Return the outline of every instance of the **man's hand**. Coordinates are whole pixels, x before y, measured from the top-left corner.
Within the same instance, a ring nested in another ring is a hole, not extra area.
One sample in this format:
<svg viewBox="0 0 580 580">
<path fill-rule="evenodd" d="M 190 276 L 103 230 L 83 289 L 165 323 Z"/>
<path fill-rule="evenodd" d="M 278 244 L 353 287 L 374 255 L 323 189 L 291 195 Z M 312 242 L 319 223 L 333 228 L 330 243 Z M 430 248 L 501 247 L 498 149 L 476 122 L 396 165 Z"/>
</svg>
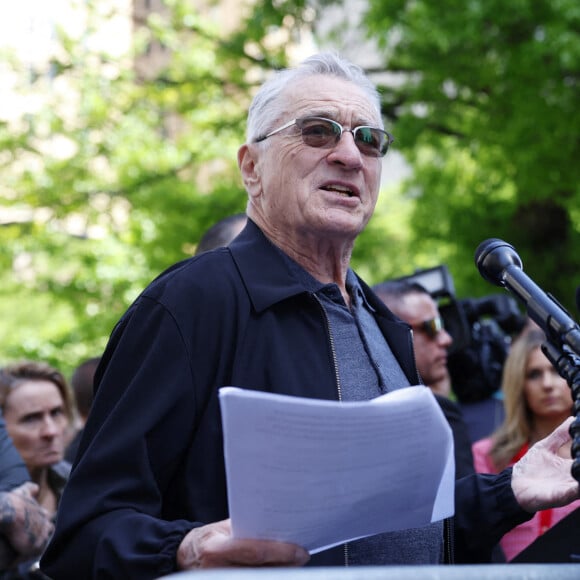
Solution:
<svg viewBox="0 0 580 580">
<path fill-rule="evenodd" d="M 302 566 L 308 561 L 310 557 L 307 551 L 301 547 L 293 544 L 281 542 L 264 540 L 236 539 L 232 538 L 230 519 L 193 529 L 183 539 L 178 549 L 177 556 L 177 565 L 179 570 L 186 570 L 200 568 L 280 566 Z"/>
<path fill-rule="evenodd" d="M 0 530 L 22 559 L 38 556 L 46 545 L 53 531 L 53 524 L 49 513 L 36 502 L 35 497 L 38 492 L 38 486 L 30 481 L 8 492 L 0 493 Z"/>
<path fill-rule="evenodd" d="M 580 484 L 571 475 L 572 460 L 570 454 L 570 440 L 569 427 L 574 418 L 570 417 L 547 437 L 534 445 L 530 449 L 513 467 L 511 484 L 515 497 L 523 509 L 530 512 L 566 505 L 580 497 Z"/>
</svg>

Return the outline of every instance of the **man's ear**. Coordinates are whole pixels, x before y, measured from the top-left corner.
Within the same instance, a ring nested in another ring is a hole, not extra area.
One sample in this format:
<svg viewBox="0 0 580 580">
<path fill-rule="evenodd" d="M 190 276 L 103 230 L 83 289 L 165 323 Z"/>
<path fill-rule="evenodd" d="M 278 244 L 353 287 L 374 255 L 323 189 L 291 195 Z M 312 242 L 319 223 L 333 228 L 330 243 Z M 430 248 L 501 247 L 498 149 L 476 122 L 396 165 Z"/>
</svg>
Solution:
<svg viewBox="0 0 580 580">
<path fill-rule="evenodd" d="M 252 197 L 258 196 L 262 190 L 261 183 L 261 179 L 258 168 L 256 156 L 257 152 L 257 147 L 252 144 L 243 144 L 238 151 L 238 163 L 244 185 L 249 195 Z"/>
</svg>

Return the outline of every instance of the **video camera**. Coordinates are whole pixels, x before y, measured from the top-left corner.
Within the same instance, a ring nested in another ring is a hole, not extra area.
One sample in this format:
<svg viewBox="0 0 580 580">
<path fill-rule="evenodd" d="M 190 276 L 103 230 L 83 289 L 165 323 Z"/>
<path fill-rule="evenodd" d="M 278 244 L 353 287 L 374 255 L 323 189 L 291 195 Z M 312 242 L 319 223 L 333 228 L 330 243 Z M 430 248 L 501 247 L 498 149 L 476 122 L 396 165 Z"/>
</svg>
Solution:
<svg viewBox="0 0 580 580">
<path fill-rule="evenodd" d="M 437 303 L 446 330 L 454 340 L 448 352 L 448 367 L 451 378 L 453 391 L 460 402 L 468 403 L 484 400 L 500 388 L 503 365 L 511 343 L 512 336 L 520 332 L 527 319 L 521 312 L 515 299 L 507 294 L 494 294 L 478 298 L 457 299 L 452 278 L 446 265 L 441 265 L 433 268 L 418 270 L 413 274 L 398 279 L 417 283 L 426 289 Z"/>
</svg>

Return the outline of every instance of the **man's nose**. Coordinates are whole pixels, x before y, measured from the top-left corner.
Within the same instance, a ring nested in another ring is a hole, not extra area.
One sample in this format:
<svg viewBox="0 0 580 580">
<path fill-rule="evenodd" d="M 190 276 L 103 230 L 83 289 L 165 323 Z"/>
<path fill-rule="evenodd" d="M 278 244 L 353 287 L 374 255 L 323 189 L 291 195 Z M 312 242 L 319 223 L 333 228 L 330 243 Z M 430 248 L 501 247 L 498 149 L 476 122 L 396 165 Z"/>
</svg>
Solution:
<svg viewBox="0 0 580 580">
<path fill-rule="evenodd" d="M 437 334 L 436 338 L 440 345 L 446 348 L 450 347 L 453 341 L 453 339 L 449 333 L 443 328 L 437 333 Z"/>
<path fill-rule="evenodd" d="M 348 130 L 344 130 L 340 138 L 331 151 L 328 158 L 334 161 L 349 166 L 353 166 L 357 167 L 362 165 L 362 154 L 356 144 L 353 133 Z"/>
</svg>

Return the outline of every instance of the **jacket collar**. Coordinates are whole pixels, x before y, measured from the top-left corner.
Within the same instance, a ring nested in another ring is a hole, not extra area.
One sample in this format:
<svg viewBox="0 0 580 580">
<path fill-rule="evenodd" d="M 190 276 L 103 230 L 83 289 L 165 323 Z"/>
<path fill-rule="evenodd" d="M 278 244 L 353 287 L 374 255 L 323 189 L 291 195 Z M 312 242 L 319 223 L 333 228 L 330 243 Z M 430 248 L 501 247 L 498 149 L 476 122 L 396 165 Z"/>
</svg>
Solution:
<svg viewBox="0 0 580 580">
<path fill-rule="evenodd" d="M 253 305 L 256 311 L 261 312 L 276 303 L 307 291 L 304 286 L 287 266 L 280 254 L 280 250 L 267 238 L 255 223 L 249 219 L 244 229 L 229 246 L 232 255 Z"/>
<path fill-rule="evenodd" d="M 309 292 L 288 267 L 281 255 L 281 251 L 273 245 L 255 223 L 248 219 L 246 227 L 230 244 L 229 248 L 254 308 L 257 312 L 261 312 L 278 302 L 297 295 Z M 409 348 L 412 349 L 412 341 L 409 325 L 397 318 L 374 293 L 363 280 L 357 277 L 365 299 L 374 310 L 377 321 L 390 346 L 412 385 L 420 382 L 414 363 L 408 356 Z"/>
<path fill-rule="evenodd" d="M 244 230 L 228 245 L 254 307 L 258 311 L 264 310 L 276 303 L 296 295 L 307 292 L 306 288 L 287 265 L 281 255 L 281 251 L 271 242 L 254 222 L 248 219 Z M 389 311 L 384 304 L 361 279 L 357 276 L 358 281 L 361 286 L 363 298 L 380 315 L 390 321 L 402 322 Z M 403 323 L 404 329 L 409 327 Z"/>
</svg>

